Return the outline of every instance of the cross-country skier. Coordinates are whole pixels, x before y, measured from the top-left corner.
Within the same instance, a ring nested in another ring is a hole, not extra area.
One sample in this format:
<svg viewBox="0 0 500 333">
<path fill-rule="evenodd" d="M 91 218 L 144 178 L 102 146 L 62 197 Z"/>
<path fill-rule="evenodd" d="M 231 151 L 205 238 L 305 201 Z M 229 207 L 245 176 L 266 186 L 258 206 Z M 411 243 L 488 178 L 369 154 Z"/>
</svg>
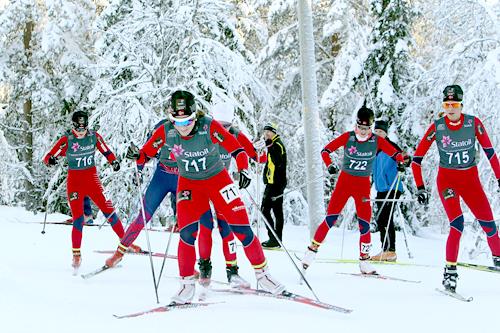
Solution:
<svg viewBox="0 0 500 333">
<path fill-rule="evenodd" d="M 49 166 L 57 165 L 57 157 L 66 156 L 68 163 L 67 190 L 67 196 L 73 219 L 72 238 L 73 266 L 76 270 L 81 265 L 81 243 L 84 219 L 83 212 L 83 199 L 87 196 L 99 207 L 119 238 L 123 237 L 124 231 L 122 224 L 117 215 L 110 200 L 106 200 L 101 182 L 98 177 L 95 162 L 95 154 L 96 148 L 105 156 L 115 172 L 120 169 L 120 165 L 115 156 L 108 147 L 99 133 L 88 128 L 88 113 L 83 110 L 78 110 L 72 114 L 73 128 L 65 133 L 45 156 L 42 161 Z"/>
<path fill-rule="evenodd" d="M 222 145 L 235 159 L 239 172 L 239 188 L 246 188 L 250 182 L 248 175 L 248 157 L 236 139 L 216 121 L 202 113 L 197 113 L 194 96 L 189 92 L 180 90 L 173 93 L 171 97 L 171 109 L 169 115 L 170 122 L 166 122 L 155 131 L 136 156 L 139 163 L 143 163 L 146 157 L 153 157 L 164 144 L 172 151 L 179 169 L 179 178 L 177 196 L 177 210 L 180 239 L 178 247 L 178 262 L 181 279 L 181 288 L 172 298 L 173 303 L 182 304 L 191 302 L 195 292 L 195 271 L 196 253 L 194 245 L 198 231 L 198 224 L 203 215 L 211 214 L 209 202 L 213 203 L 215 210 L 224 216 L 232 231 L 243 244 L 245 252 L 255 271 L 257 280 L 262 289 L 276 294 L 284 291 L 285 287 L 271 276 L 259 241 L 250 228 L 248 217 L 237 187 L 233 182 L 220 159 L 218 145 Z"/>
<path fill-rule="evenodd" d="M 222 246 L 226 264 L 226 270 L 228 282 L 234 287 L 250 287 L 250 284 L 238 275 L 238 271 L 236 249 L 236 243 L 234 235 L 224 216 L 217 211 L 216 214 L 217 220 L 217 224 L 222 240 Z M 212 110 L 212 116 L 216 120 L 231 134 L 236 138 L 249 157 L 259 162 L 265 162 L 266 155 L 262 154 L 259 156 L 251 141 L 237 127 L 233 125 L 234 113 L 234 107 L 228 103 L 219 103 L 214 106 Z M 209 285 L 212 269 L 211 258 L 213 221 L 212 214 L 202 216 L 198 238 L 199 256 L 200 283 L 205 286 Z M 232 155 L 221 145 L 219 145 L 219 154 L 225 168 L 229 171 Z M 257 142 L 264 146 L 265 142 Z"/>
<path fill-rule="evenodd" d="M 458 274 L 456 266 L 458 257 L 460 240 L 464 226 L 464 219 L 460 203 L 460 197 L 466 203 L 487 235 L 487 242 L 492 252 L 494 265 L 500 268 L 500 241 L 491 208 L 480 181 L 478 173 L 476 155 L 476 139 L 482 147 L 488 159 L 500 186 L 500 164 L 485 128 L 479 118 L 462 112 L 463 89 L 458 85 L 445 86 L 442 105 L 445 116 L 435 120 L 426 132 L 416 149 L 413 160 L 412 169 L 418 191 L 418 203 L 427 204 L 429 199 L 422 176 L 421 163 L 423 158 L 434 141 L 437 145 L 439 154 L 439 166 L 437 178 L 437 187 L 440 198 L 450 222 L 450 229 L 446 245 L 446 264 L 444 271 L 443 285 L 447 290 L 456 291 Z"/>
<path fill-rule="evenodd" d="M 360 232 L 360 239 L 359 243 L 360 255 L 359 267 L 362 274 L 376 274 L 375 268 L 369 263 L 371 246 L 370 221 L 372 212 L 370 202 L 365 200 L 370 197 L 370 177 L 374 160 L 378 149 L 380 149 L 399 163 L 398 168 L 404 169 L 404 156 L 400 153 L 386 140 L 372 133 L 371 128 L 374 118 L 374 114 L 372 110 L 364 106 L 358 110 L 356 123 L 354 131 L 347 131 L 327 144 L 321 152 L 323 160 L 330 174 L 336 174 L 339 170 L 332 162 L 330 154 L 342 146 L 344 152 L 340 175 L 331 196 L 327 210 L 327 215 L 316 231 L 311 244 L 307 249 L 302 262 L 303 268 L 306 269 L 311 265 L 320 246 L 329 231 L 335 224 L 341 211 L 349 198 L 354 197 Z"/>
<path fill-rule="evenodd" d="M 171 158 L 171 151 L 166 147 L 160 150 L 159 154 L 155 155 L 158 160 L 154 174 L 147 188 L 143 198 L 143 203 L 145 211 L 146 223 L 149 222 L 165 197 L 170 193 L 171 197 L 171 205 L 176 216 L 176 197 L 178 178 L 178 173 L 177 162 Z M 110 267 L 116 266 L 122 259 L 125 253 L 129 247 L 134 247 L 133 243 L 145 226 L 143 219 L 142 211 L 139 211 L 138 215 L 128 228 L 117 249 L 113 255 L 105 261 L 105 264 Z M 127 158 L 133 158 L 138 149 L 134 147 L 127 152 Z M 148 156 L 137 165 L 139 172 L 144 168 L 145 163 L 149 161 Z M 170 120 L 164 119 L 154 126 L 155 130 Z M 139 252 L 134 250 L 133 252 Z"/>
</svg>

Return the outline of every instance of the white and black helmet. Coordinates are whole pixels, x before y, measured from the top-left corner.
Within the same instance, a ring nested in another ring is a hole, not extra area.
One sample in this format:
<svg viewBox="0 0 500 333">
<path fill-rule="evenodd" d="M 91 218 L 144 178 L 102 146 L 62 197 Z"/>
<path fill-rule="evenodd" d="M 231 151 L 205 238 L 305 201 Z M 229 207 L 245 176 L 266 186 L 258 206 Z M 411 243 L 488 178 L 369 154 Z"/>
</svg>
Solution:
<svg viewBox="0 0 500 333">
<path fill-rule="evenodd" d="M 179 90 L 173 93 L 171 97 L 170 104 L 169 112 L 168 116 L 170 121 L 175 122 L 183 122 L 194 119 L 196 116 L 196 105 L 194 95 L 187 91 Z"/>
</svg>

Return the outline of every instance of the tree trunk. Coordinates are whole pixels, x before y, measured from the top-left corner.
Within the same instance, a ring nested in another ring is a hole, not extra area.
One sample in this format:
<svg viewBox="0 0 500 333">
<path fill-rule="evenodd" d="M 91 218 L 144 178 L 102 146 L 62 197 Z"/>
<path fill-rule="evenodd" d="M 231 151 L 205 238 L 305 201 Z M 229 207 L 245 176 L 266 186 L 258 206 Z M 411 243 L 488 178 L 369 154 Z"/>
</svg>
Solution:
<svg viewBox="0 0 500 333">
<path fill-rule="evenodd" d="M 317 86 L 314 45 L 313 26 L 311 4 L 310 0 L 298 0 L 299 33 L 301 62 L 301 71 L 302 93 L 303 117 L 305 140 L 304 142 L 305 148 L 307 190 L 307 197 L 309 209 L 308 214 L 311 237 L 324 217 L 323 176 L 321 155 L 320 157 L 321 146 L 319 134 L 319 122 L 317 92 Z"/>
<path fill-rule="evenodd" d="M 24 147 L 21 155 L 27 171 L 30 176 L 33 172 L 33 143 L 32 120 L 32 103 L 29 92 L 27 96 L 23 104 L 23 113 L 24 117 L 23 132 Z M 34 198 L 35 197 L 34 188 L 31 177 L 25 176 L 24 183 L 24 193 L 23 198 L 27 209 L 34 209 L 36 205 Z M 31 49 L 30 44 L 33 28 L 33 22 L 27 22 L 25 28 L 23 38 L 24 48 L 26 57 L 29 65 L 31 57 Z M 26 69 L 27 74 L 28 69 Z"/>
</svg>

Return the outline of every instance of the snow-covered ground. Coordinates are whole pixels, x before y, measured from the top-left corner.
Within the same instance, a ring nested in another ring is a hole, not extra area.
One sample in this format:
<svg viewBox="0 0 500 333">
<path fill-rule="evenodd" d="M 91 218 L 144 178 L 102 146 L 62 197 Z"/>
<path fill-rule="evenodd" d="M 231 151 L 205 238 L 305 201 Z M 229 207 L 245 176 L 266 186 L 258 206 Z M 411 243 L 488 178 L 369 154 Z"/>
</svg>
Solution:
<svg viewBox="0 0 500 333">
<path fill-rule="evenodd" d="M 119 268 L 111 270 L 87 280 L 72 275 L 71 258 L 70 226 L 58 225 L 47 225 L 45 234 L 41 235 L 43 214 L 33 215 L 19 208 L 0 207 L 0 219 L 2 234 L 0 245 L 0 331 L 5 333 L 24 332 L 121 332 L 260 332 L 438 332 L 497 332 L 500 294 L 500 274 L 459 268 L 459 292 L 475 297 L 473 302 L 466 303 L 439 294 L 434 289 L 440 285 L 444 258 L 445 236 L 436 233 L 424 238 L 410 237 L 408 241 L 414 260 L 408 260 L 402 234 L 397 234 L 399 261 L 423 264 L 428 266 L 376 265 L 380 273 L 396 277 L 422 281 L 417 284 L 366 278 L 337 274 L 341 272 L 359 272 L 356 264 L 314 263 L 308 271 L 308 279 L 316 293 L 322 301 L 353 309 L 348 315 L 287 301 L 254 296 L 210 295 L 208 299 L 222 303 L 200 308 L 179 310 L 128 319 L 116 319 L 111 314 L 125 314 L 157 307 L 149 259 L 144 256 L 126 256 Z M 83 262 L 79 273 L 86 273 L 101 266 L 108 255 L 96 254 L 94 250 L 114 250 L 118 241 L 110 228 L 85 227 L 82 248 Z M 273 275 L 285 284 L 290 291 L 311 296 L 306 286 L 298 284 L 298 274 L 283 251 L 266 251 Z M 178 287 L 176 261 L 168 259 L 159 290 L 160 304 L 166 304 Z M 290 249 L 302 251 L 310 241 L 307 228 L 287 225 L 285 229 L 285 243 Z M 341 258 L 342 228 L 331 231 L 317 258 Z M 214 233 L 213 261 L 214 265 L 213 279 L 225 281 L 224 261 L 218 235 Z M 357 255 L 358 232 L 345 231 L 343 257 L 355 259 Z M 240 274 L 255 285 L 254 274 L 240 247 L 238 251 Z M 149 232 L 153 251 L 164 252 L 168 233 Z M 373 234 L 374 254 L 379 250 L 378 234 Z M 64 220 L 64 215 L 50 214 L 48 221 Z M 144 231 L 136 243 L 147 248 Z M 157 276 L 161 265 L 161 259 L 153 258 Z M 175 254 L 178 234 L 176 234 L 169 253 Z M 490 264 L 486 257 L 477 262 Z"/>
</svg>

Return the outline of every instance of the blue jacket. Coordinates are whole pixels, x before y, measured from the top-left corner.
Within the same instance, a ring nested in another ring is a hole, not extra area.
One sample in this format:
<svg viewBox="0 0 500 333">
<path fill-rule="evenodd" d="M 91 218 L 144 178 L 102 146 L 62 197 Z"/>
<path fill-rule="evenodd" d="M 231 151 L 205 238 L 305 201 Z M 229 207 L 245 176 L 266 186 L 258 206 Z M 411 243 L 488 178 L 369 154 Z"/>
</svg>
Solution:
<svg viewBox="0 0 500 333">
<path fill-rule="evenodd" d="M 396 161 L 383 152 L 378 150 L 373 166 L 373 179 L 375 186 L 376 192 L 387 192 L 391 190 L 391 186 L 397 176 L 397 165 Z M 401 180 L 397 188 L 398 191 L 403 192 L 403 188 Z M 402 151 L 397 145 L 386 138 L 398 151 Z"/>
</svg>

